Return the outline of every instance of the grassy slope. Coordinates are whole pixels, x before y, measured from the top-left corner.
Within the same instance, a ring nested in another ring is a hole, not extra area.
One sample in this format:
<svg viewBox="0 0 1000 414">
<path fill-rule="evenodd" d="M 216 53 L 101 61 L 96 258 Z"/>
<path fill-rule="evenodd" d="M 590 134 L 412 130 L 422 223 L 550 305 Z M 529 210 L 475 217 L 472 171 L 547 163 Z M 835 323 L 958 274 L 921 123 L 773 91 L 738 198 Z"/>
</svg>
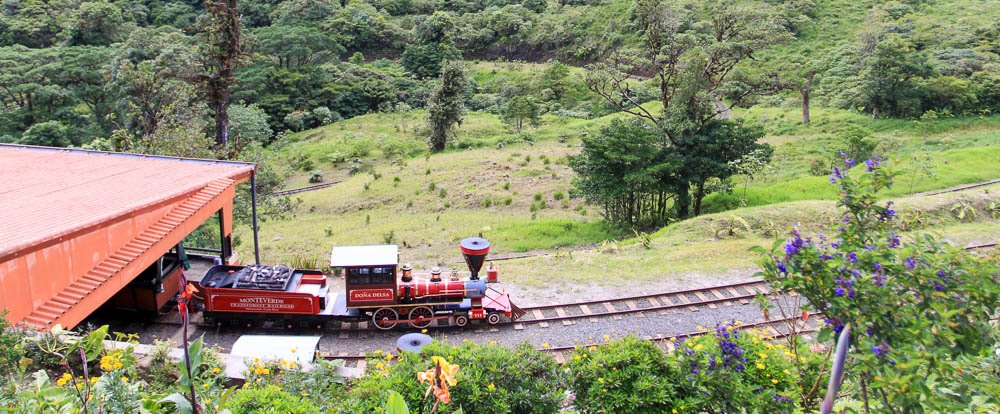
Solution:
<svg viewBox="0 0 1000 414">
<path fill-rule="evenodd" d="M 594 132 L 613 116 L 590 120 L 546 118 L 542 126 L 533 132 L 535 143 L 513 142 L 497 150 L 495 143 L 514 138 L 492 114 L 470 113 L 458 133 L 481 141 L 478 147 L 425 156 L 421 149 L 415 157 L 391 160 L 382 156 L 380 148 L 387 142 L 402 140 L 422 149 L 421 127 L 425 113 L 417 111 L 401 114 L 372 114 L 298 134 L 275 154 L 281 162 L 303 155 L 315 160 L 317 168 L 348 180 L 331 188 L 297 195 L 303 202 L 296 219 L 262 224 L 263 255 L 271 261 L 288 261 L 297 256 L 324 258 L 333 244 L 397 243 L 412 246 L 403 250 L 404 259 L 427 265 L 456 259 L 454 245 L 460 238 L 481 232 L 495 242 L 497 254 L 591 244 L 628 235 L 602 225 L 598 211 L 568 196 L 573 174 L 566 164 L 567 156 L 578 153 L 579 135 Z M 834 147 L 830 134 L 842 121 L 860 122 L 878 132 L 880 137 L 892 137 L 901 155 L 926 145 L 933 151 L 937 177 L 920 179 L 912 188 L 912 193 L 1000 177 L 1000 118 L 947 119 L 919 128 L 911 121 L 873 120 L 836 110 L 816 111 L 817 124 L 807 128 L 794 126 L 793 109 L 770 108 L 737 113 L 742 117 L 763 122 L 771 134 L 766 139 L 776 146 L 776 173 L 749 186 L 748 199 L 761 210 L 738 210 L 707 217 L 708 223 L 733 215 L 744 217 L 768 217 L 788 211 L 802 212 L 795 221 L 815 222 L 817 208 L 831 210 L 835 194 L 826 177 L 809 176 L 806 160 L 826 146 Z M 733 248 L 719 248 L 712 231 L 684 241 L 668 235 L 686 228 L 686 222 L 655 234 L 653 254 L 639 252 L 649 258 L 595 256 L 602 265 L 626 269 L 634 259 L 637 266 L 651 259 L 674 271 L 702 268 L 727 268 L 748 264 L 746 255 L 733 253 L 763 241 L 754 237 L 723 242 Z M 324 160 L 329 153 L 343 151 L 357 141 L 370 141 L 371 153 L 367 158 L 380 178 L 368 172 L 351 177 L 344 172 L 346 164 L 335 165 Z M 708 199 L 708 210 L 719 210 L 736 197 L 717 193 Z M 896 197 L 910 192 L 905 178 L 888 196 Z M 532 259 L 504 265 L 517 269 L 550 259 Z M 294 173 L 290 185 L 304 184 L 304 173 Z M 779 231 L 793 221 L 771 220 Z M 598 253 L 577 252 L 574 260 Z M 593 264 L 582 260 L 582 268 Z M 547 208 L 538 208 L 543 200 Z"/>
</svg>

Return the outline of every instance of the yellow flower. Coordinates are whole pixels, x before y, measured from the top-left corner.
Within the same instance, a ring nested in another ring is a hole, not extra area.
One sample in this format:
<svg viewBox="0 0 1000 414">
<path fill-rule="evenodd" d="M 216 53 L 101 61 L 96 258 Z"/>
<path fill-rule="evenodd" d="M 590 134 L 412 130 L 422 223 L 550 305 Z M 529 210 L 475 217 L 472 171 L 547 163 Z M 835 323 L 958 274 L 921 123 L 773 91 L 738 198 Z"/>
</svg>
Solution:
<svg viewBox="0 0 1000 414">
<path fill-rule="evenodd" d="M 426 329 L 421 329 L 421 331 L 419 331 L 423 334 L 425 334 L 429 331 Z"/>
<path fill-rule="evenodd" d="M 292 348 L 291 350 L 290 348 L 290 353 L 296 353 L 297 349 L 296 348 Z"/>
<path fill-rule="evenodd" d="M 603 377 L 599 378 L 598 377 L 598 382 L 603 384 L 605 381 Z"/>
<path fill-rule="evenodd" d="M 546 342 L 542 342 L 541 346 L 544 348 L 549 348 L 550 346 L 551 345 Z"/>
<path fill-rule="evenodd" d="M 758 363 L 756 364 L 757 368 L 762 370 L 765 369 L 765 365 L 761 363 Z"/>
<path fill-rule="evenodd" d="M 491 392 L 494 391 L 495 391 L 496 388 L 494 384 L 492 383 L 491 383 L 487 386 L 487 390 Z"/>
<path fill-rule="evenodd" d="M 301 396 L 306 397 L 310 395 L 308 392 L 303 392 L 302 391 Z"/>
<path fill-rule="evenodd" d="M 252 359 L 253 363 L 254 364 L 258 364 L 260 363 L 260 359 L 256 357 Z"/>
<path fill-rule="evenodd" d="M 759 357 L 763 359 L 766 359 L 767 358 L 767 354 L 765 353 L 759 353 Z"/>
<path fill-rule="evenodd" d="M 603 334 L 603 337 L 605 341 L 609 341 L 610 339 L 610 335 L 605 334 L 604 336 Z"/>
<path fill-rule="evenodd" d="M 293 369 L 297 367 L 297 365 L 296 361 L 290 361 L 288 364 L 288 368 L 291 369 Z"/>
<path fill-rule="evenodd" d="M 386 355 L 386 360 L 389 361 L 393 360 L 395 357 L 392 353 Z"/>
<path fill-rule="evenodd" d="M 221 369 L 217 367 L 215 368 L 213 368 L 212 373 L 215 374 L 219 374 L 221 373 Z"/>
<path fill-rule="evenodd" d="M 384 363 L 380 362 L 375 365 L 376 369 L 382 369 L 384 367 Z"/>
<path fill-rule="evenodd" d="M 771 381 L 773 384 L 777 384 L 780 382 L 776 379 L 772 379 Z"/>
<path fill-rule="evenodd" d="M 96 384 L 98 382 L 99 378 L 100 377 L 91 377 L 89 380 L 90 383 L 92 384 Z"/>
<path fill-rule="evenodd" d="M 787 369 L 786 369 L 782 372 L 787 375 L 791 375 L 791 372 Z"/>
<path fill-rule="evenodd" d="M 677 409 L 673 409 L 672 412 L 674 414 L 678 414 L 678 410 Z"/>
<path fill-rule="evenodd" d="M 129 378 L 126 376 L 124 376 L 121 378 L 122 382 L 127 383 L 129 382 Z"/>
<path fill-rule="evenodd" d="M 57 386 L 61 387 L 65 385 L 70 381 L 72 380 L 72 376 L 68 373 L 64 373 L 57 381 Z"/>
<path fill-rule="evenodd" d="M 208 389 L 210 386 L 210 384 L 208 383 L 204 383 L 203 386 L 203 388 Z"/>
</svg>

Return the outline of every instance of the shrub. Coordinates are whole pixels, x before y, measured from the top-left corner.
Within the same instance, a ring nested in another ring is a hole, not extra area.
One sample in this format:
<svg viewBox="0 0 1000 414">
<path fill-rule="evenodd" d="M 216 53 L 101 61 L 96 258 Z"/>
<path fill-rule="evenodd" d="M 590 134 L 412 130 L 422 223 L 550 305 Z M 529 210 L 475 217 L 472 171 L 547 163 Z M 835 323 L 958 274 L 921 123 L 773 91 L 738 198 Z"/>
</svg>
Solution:
<svg viewBox="0 0 1000 414">
<path fill-rule="evenodd" d="M 1000 402 L 996 393 L 995 369 L 986 369 L 998 344 L 997 330 L 989 322 L 1000 305 L 1000 285 L 995 278 L 1000 266 L 973 257 L 961 249 L 949 246 L 932 235 L 919 235 L 906 244 L 896 232 L 897 215 L 890 202 L 879 202 L 878 192 L 891 186 L 897 174 L 882 164 L 883 158 L 866 160 L 864 169 L 855 177 L 838 167 L 833 169 L 832 182 L 839 186 L 843 216 L 831 236 L 807 236 L 794 228 L 785 243 L 776 243 L 770 251 L 761 248 L 763 275 L 777 291 L 796 291 L 807 299 L 813 310 L 824 312 L 828 326 L 818 335 L 821 341 L 835 341 L 834 334 L 851 325 L 851 342 L 845 380 L 856 392 L 848 397 L 873 405 L 872 412 L 960 412 L 974 406 L 996 408 Z"/>
<path fill-rule="evenodd" d="M 650 342 L 630 337 L 589 348 L 577 348 L 567 365 L 571 373 L 570 388 L 575 396 L 574 406 L 583 413 L 665 413 L 677 406 L 675 384 L 681 381 L 679 373 L 669 366 L 665 355 Z"/>
<path fill-rule="evenodd" d="M 309 183 L 322 183 L 324 180 L 324 173 L 319 170 L 315 170 L 310 172 Z"/>
<path fill-rule="evenodd" d="M 240 389 L 227 401 L 226 407 L 235 413 L 250 414 L 275 414 L 279 413 L 286 414 L 319 414 L 321 411 L 309 401 L 298 396 L 294 396 L 282 390 L 276 385 L 268 385 L 263 387 L 253 387 Z"/>
<path fill-rule="evenodd" d="M 555 200 L 562 200 L 564 197 L 564 193 L 558 191 L 553 194 L 554 201 Z"/>
<path fill-rule="evenodd" d="M 771 413 L 788 412 L 795 406 L 798 390 L 798 378 L 793 374 L 792 353 L 785 353 L 786 347 L 770 344 L 754 332 L 737 330 L 737 325 L 725 323 L 719 325 L 713 335 L 702 335 L 677 344 L 676 350 L 669 355 L 670 365 L 684 374 L 679 382 L 677 402 L 692 412 L 765 412 Z"/>
<path fill-rule="evenodd" d="M 417 381 L 417 373 L 431 368 L 430 356 L 441 356 L 452 363 L 460 366 L 457 376 L 457 384 L 450 389 L 452 404 L 441 412 L 450 412 L 459 407 L 469 413 L 547 413 L 558 412 L 564 397 L 564 378 L 554 359 L 525 344 L 510 349 L 497 345 L 478 345 L 467 341 L 456 347 L 436 342 L 425 348 L 420 354 L 404 353 L 397 358 L 377 352 L 370 357 L 366 375 L 356 382 L 350 392 L 343 413 L 364 413 L 381 412 L 389 390 L 394 390 L 403 396 L 411 409 L 423 406 L 426 386 Z"/>
</svg>

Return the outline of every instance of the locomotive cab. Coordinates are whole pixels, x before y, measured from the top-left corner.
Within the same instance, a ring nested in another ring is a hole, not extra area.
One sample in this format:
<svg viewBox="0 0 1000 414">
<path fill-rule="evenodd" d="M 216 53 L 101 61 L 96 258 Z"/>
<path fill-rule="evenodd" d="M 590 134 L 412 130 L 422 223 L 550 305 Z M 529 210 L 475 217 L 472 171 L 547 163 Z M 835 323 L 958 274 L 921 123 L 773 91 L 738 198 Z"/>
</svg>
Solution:
<svg viewBox="0 0 1000 414">
<path fill-rule="evenodd" d="M 353 308 L 377 307 L 394 304 L 398 301 L 396 296 L 397 286 L 396 270 L 398 265 L 398 247 L 394 245 L 378 245 L 374 246 L 340 246 L 334 247 L 331 256 L 331 268 L 343 270 L 346 283 L 347 308 Z"/>
</svg>

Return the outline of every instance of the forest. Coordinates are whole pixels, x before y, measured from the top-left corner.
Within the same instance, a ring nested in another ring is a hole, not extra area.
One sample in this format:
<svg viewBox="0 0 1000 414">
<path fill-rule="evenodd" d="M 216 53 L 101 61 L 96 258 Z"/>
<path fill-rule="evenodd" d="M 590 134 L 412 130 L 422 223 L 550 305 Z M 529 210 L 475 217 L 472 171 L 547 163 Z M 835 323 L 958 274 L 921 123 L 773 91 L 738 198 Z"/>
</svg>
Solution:
<svg viewBox="0 0 1000 414">
<path fill-rule="evenodd" d="M 239 33 L 228 92 L 228 109 L 235 142 L 270 144 L 286 131 L 298 131 L 369 113 L 404 111 L 426 106 L 444 61 L 506 59 L 584 66 L 645 49 L 641 1 L 461 1 L 405 0 L 354 1 L 302 0 L 278 1 L 247 0 L 233 3 L 239 16 Z M 214 135 L 214 112 L 205 79 L 215 68 L 212 38 L 218 25 L 202 1 L 159 1 L 7 0 L 0 8 L 0 141 L 54 146 L 85 145 L 135 151 L 188 153 L 204 137 Z M 772 93 L 735 102 L 742 107 L 792 94 L 807 97 L 812 104 L 848 109 L 879 117 L 917 118 L 930 111 L 940 115 L 984 114 L 1000 109 L 1000 26 L 988 13 L 973 13 L 990 2 L 950 2 L 968 7 L 944 7 L 932 2 L 881 2 L 858 16 L 826 16 L 836 7 L 820 6 L 810 0 L 760 1 L 777 26 L 766 41 L 777 46 L 753 54 L 753 64 L 737 64 L 735 76 L 775 75 Z M 618 111 L 613 105 L 589 94 L 566 94 L 566 77 L 557 70 L 537 86 L 511 82 L 489 85 L 470 83 L 463 93 L 469 110 L 498 112 L 518 96 L 529 96 L 541 112 L 591 118 Z M 633 82 L 630 102 L 657 100 L 655 82 Z M 656 67 L 636 62 L 628 75 L 643 77 L 655 75 Z M 826 19 L 863 19 L 843 24 L 859 26 L 856 33 L 833 30 L 837 23 Z M 731 103 L 740 91 L 738 87 L 719 95 Z M 937 9 L 954 12 L 956 19 L 938 18 Z M 714 13 L 706 8 L 691 13 Z"/>
</svg>

